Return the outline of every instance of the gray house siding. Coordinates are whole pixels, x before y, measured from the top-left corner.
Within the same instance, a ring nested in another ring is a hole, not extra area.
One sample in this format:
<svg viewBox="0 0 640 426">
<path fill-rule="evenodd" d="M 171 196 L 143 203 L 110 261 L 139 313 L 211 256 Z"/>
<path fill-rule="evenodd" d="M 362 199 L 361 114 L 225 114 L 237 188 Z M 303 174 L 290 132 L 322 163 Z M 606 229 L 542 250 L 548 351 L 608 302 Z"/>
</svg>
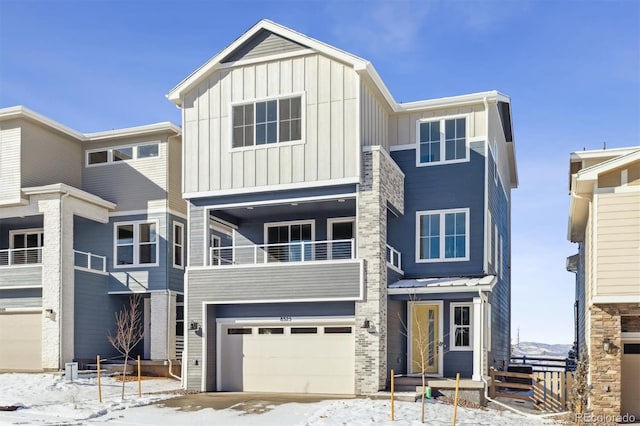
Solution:
<svg viewBox="0 0 640 426">
<path fill-rule="evenodd" d="M 42 305 L 42 289 L 38 288 L 31 289 L 8 289 L 0 290 L 0 308 L 40 308 Z"/>
<path fill-rule="evenodd" d="M 497 282 L 490 297 L 492 329 L 491 338 L 491 350 L 488 357 L 489 365 L 498 368 L 502 366 L 503 362 L 508 364 L 510 357 L 510 307 L 511 303 L 510 280 L 510 213 L 510 206 L 500 179 L 495 183 L 493 177 L 493 156 L 489 154 L 488 163 L 489 171 L 487 184 L 488 190 L 488 208 L 491 213 L 493 224 L 486 238 L 494 238 L 494 224 L 498 225 L 498 233 L 503 237 L 502 260 L 497 270 Z M 500 255 L 494 263 L 492 273 L 496 273 L 495 263 L 500 262 Z M 495 257 L 495 253 L 487 253 L 488 257 Z"/>
<path fill-rule="evenodd" d="M 42 286 L 42 265 L 36 265 L 34 266 L 0 267 L 0 291 L 13 287 L 26 286 Z"/>
<path fill-rule="evenodd" d="M 75 299 L 74 322 L 75 359 L 94 360 L 97 354 L 104 358 L 118 356 L 118 353 L 109 342 L 107 336 L 110 329 L 114 333 L 115 313 L 120 310 L 127 301 L 126 297 L 108 296 L 108 276 L 76 270 L 74 295 Z"/>
<path fill-rule="evenodd" d="M 240 60 L 245 60 L 289 52 L 305 49 L 307 47 L 286 38 L 274 34 L 269 31 L 262 30 L 221 61 L 222 63 L 233 62 Z"/>
<path fill-rule="evenodd" d="M 361 297 L 361 286 L 362 262 L 355 260 L 305 264 L 298 262 L 271 266 L 192 269 L 188 271 L 189 289 L 189 300 L 195 300 L 216 302 L 251 301 L 256 302 L 317 299 L 332 299 L 341 298 L 355 300 Z"/>
<path fill-rule="evenodd" d="M 109 223 L 103 224 L 94 222 L 78 217 L 74 218 L 75 249 L 107 257 L 107 270 L 110 274 L 109 279 L 109 291 L 134 291 L 163 290 L 168 288 L 169 273 L 166 268 L 171 268 L 172 262 L 169 252 L 172 248 L 167 239 L 171 233 L 171 216 L 163 213 L 149 214 L 111 217 Z M 147 221 L 158 220 L 158 266 L 145 266 L 129 268 L 114 268 L 114 222 Z M 181 292 L 179 280 L 172 284 L 172 289 Z"/>
<path fill-rule="evenodd" d="M 484 157 L 476 148 L 477 144 L 472 147 L 469 162 L 422 167 L 416 167 L 416 152 L 414 149 L 391 152 L 392 157 L 405 174 L 405 216 L 390 217 L 388 228 L 388 243 L 402 253 L 402 266 L 406 278 L 438 277 L 472 275 L 479 275 L 483 273 L 484 236 Z M 454 208 L 470 208 L 470 261 L 459 262 L 415 263 L 416 227 L 416 211 L 449 209 Z"/>
<path fill-rule="evenodd" d="M 586 317 L 586 304 L 585 271 L 585 247 L 584 243 L 578 243 L 579 253 L 578 259 L 579 261 L 577 272 L 576 273 L 575 298 L 577 305 L 577 309 L 575 321 L 577 322 L 577 350 L 580 357 L 587 352 L 588 348 L 585 341 L 586 337 L 585 327 Z"/>
</svg>

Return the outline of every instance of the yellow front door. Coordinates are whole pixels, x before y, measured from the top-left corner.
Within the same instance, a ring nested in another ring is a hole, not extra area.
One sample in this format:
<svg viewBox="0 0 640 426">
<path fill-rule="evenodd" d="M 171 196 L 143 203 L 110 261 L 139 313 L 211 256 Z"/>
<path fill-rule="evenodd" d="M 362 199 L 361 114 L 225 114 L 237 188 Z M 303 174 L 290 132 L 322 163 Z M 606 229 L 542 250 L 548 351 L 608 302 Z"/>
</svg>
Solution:
<svg viewBox="0 0 640 426">
<path fill-rule="evenodd" d="M 412 347 L 411 352 L 410 369 L 411 373 L 425 373 L 439 374 L 439 305 L 417 304 L 412 304 L 411 334 L 411 341 Z"/>
</svg>

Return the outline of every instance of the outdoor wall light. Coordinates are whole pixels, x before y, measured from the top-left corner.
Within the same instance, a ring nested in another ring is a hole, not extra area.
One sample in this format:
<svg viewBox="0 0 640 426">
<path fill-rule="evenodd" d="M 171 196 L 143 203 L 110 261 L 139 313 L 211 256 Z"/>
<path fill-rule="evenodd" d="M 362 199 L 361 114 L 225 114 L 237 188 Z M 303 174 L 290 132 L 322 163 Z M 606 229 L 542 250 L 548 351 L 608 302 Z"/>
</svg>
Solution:
<svg viewBox="0 0 640 426">
<path fill-rule="evenodd" d="M 190 323 L 189 329 L 192 330 L 196 330 L 200 329 L 200 324 L 199 326 L 198 322 L 192 320 Z"/>
<path fill-rule="evenodd" d="M 54 313 L 53 309 L 49 309 L 51 308 L 45 310 L 45 314 L 46 318 L 51 319 L 55 318 L 54 317 Z"/>
<path fill-rule="evenodd" d="M 370 328 L 370 321 L 367 319 L 365 319 L 360 327 L 361 328 L 366 329 Z"/>
<path fill-rule="evenodd" d="M 608 338 L 605 338 L 603 342 L 603 349 L 605 353 L 610 353 L 612 349 L 613 345 L 612 344 L 609 340 Z"/>
</svg>

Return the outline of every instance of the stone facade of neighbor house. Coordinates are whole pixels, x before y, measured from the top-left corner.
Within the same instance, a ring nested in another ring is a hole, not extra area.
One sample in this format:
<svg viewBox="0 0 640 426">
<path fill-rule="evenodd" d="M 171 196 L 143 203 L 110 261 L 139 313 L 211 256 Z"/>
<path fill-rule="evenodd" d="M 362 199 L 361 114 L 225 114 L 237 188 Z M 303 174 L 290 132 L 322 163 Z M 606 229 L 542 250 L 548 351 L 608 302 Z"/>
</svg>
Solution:
<svg viewBox="0 0 640 426">
<path fill-rule="evenodd" d="M 570 158 L 570 193 L 571 197 L 568 239 L 579 244 L 577 259 L 573 258 L 569 270 L 576 273 L 576 345 L 580 357 L 588 356 L 590 364 L 588 379 L 592 389 L 589 400 L 589 409 L 596 415 L 617 416 L 632 415 L 640 419 L 640 395 L 637 390 L 640 379 L 640 250 L 640 146 L 616 149 L 574 152 Z"/>
</svg>

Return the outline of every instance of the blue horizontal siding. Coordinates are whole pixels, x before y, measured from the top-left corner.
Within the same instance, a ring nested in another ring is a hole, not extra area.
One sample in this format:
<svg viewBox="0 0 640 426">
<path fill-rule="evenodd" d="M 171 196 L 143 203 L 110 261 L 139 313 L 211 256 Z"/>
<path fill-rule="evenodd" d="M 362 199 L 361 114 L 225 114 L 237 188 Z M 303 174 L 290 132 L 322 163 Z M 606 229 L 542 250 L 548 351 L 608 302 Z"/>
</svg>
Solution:
<svg viewBox="0 0 640 426">
<path fill-rule="evenodd" d="M 392 152 L 392 157 L 405 174 L 405 215 L 398 217 L 389 217 L 387 242 L 402 253 L 402 267 L 406 278 L 441 277 L 452 276 L 479 275 L 483 274 L 484 230 L 484 175 L 485 157 L 475 150 L 471 150 L 469 162 L 457 163 L 423 167 L 416 167 L 415 149 Z M 452 262 L 416 263 L 416 211 L 451 209 L 455 208 L 470 208 L 470 216 L 469 261 Z"/>
</svg>

